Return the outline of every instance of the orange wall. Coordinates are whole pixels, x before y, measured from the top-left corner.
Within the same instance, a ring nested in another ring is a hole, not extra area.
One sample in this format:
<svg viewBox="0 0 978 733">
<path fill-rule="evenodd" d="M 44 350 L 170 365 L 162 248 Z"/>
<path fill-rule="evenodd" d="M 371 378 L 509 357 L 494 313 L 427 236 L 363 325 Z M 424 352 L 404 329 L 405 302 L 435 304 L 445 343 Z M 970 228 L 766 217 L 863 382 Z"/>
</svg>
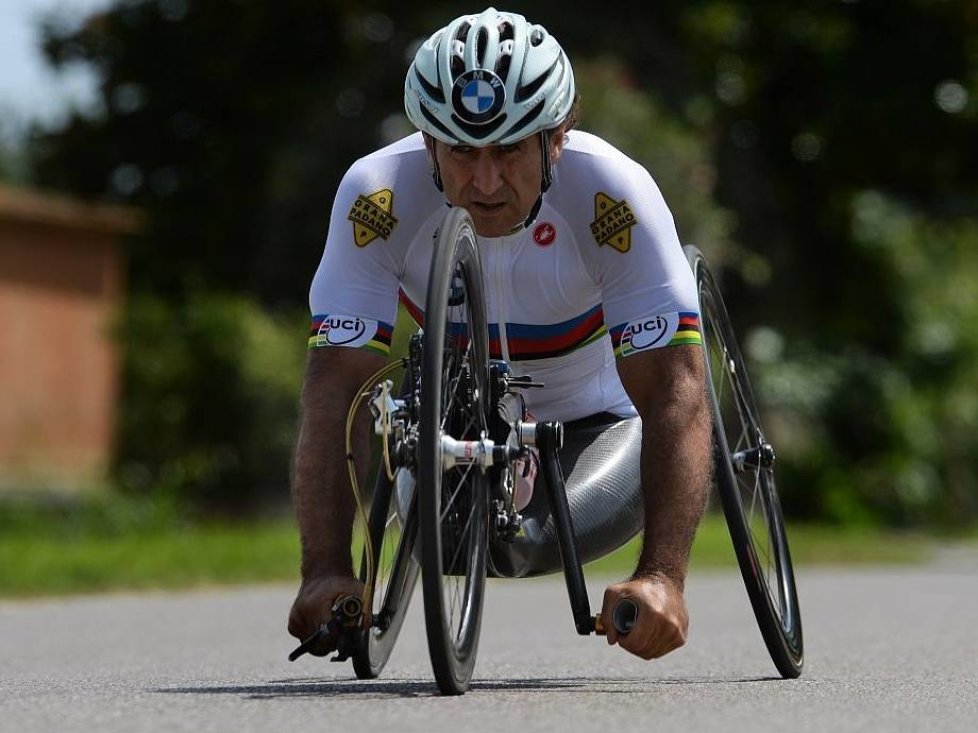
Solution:
<svg viewBox="0 0 978 733">
<path fill-rule="evenodd" d="M 61 486 L 81 484 L 101 474 L 111 459 L 118 374 L 116 349 L 111 332 L 119 305 L 122 276 L 118 241 L 121 227 L 90 219 L 87 209 L 50 214 L 67 200 L 33 195 L 27 203 L 21 198 L 6 207 L 0 189 L 0 485 L 53 482 Z"/>
</svg>

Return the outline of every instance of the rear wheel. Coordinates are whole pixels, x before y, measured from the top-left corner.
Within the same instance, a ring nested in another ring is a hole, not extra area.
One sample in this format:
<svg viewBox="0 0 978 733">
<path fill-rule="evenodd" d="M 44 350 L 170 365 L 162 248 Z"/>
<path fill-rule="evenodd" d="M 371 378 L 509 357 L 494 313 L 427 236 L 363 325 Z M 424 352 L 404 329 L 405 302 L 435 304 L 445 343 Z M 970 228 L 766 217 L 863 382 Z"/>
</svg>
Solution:
<svg viewBox="0 0 978 733">
<path fill-rule="evenodd" d="M 701 316 L 701 325 L 714 418 L 715 476 L 725 516 L 749 597 L 764 640 L 774 663 L 783 677 L 794 678 L 800 675 L 803 664 L 802 626 L 791 558 L 774 475 L 775 454 L 763 431 L 746 367 L 717 284 L 701 252 L 694 247 L 686 247 L 686 253 L 696 279 Z"/>
<path fill-rule="evenodd" d="M 442 694 L 461 694 L 468 689 L 476 657 L 482 615 L 488 539 L 488 481 L 481 468 L 473 464 L 448 466 L 443 452 L 443 438 L 478 441 L 487 434 L 488 364 L 488 338 L 481 267 L 472 220 L 463 208 L 450 209 L 438 235 L 430 272 L 426 305 L 421 384 L 421 411 L 418 440 L 418 494 L 422 540 L 422 576 L 428 646 L 436 679 Z"/>
</svg>

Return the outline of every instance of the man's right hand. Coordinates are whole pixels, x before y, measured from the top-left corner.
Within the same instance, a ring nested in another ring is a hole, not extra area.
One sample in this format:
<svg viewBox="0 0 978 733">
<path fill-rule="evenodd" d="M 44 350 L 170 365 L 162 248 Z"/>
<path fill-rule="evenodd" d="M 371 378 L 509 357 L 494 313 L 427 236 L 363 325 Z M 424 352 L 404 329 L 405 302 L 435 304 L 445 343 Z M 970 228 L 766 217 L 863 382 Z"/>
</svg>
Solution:
<svg viewBox="0 0 978 733">
<path fill-rule="evenodd" d="M 349 576 L 337 576 L 330 575 L 313 577 L 303 580 L 289 615 L 288 632 L 300 640 L 306 640 L 331 618 L 331 608 L 338 597 L 345 596 L 362 597 L 364 585 L 358 580 Z M 324 656 L 335 650 L 337 639 L 334 635 L 308 653 L 318 656 Z"/>
</svg>

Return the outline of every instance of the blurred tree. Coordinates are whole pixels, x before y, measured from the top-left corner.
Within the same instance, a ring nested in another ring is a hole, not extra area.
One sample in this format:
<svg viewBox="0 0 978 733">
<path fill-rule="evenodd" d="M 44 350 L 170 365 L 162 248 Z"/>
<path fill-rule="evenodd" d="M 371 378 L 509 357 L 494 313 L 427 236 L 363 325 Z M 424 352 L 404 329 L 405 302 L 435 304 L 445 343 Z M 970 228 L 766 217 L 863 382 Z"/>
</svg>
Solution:
<svg viewBox="0 0 978 733">
<path fill-rule="evenodd" d="M 11 183 L 27 183 L 30 179 L 30 156 L 24 141 L 24 134 L 18 125 L 7 116 L 7 112 L 0 105 L 0 181 Z"/>
<path fill-rule="evenodd" d="M 274 3 L 254 3 L 231 0 L 146 0 L 120 2 L 67 37 L 49 26 L 46 50 L 55 63 L 84 60 L 100 71 L 103 114 L 92 118 L 75 115 L 66 128 L 39 141 L 36 166 L 44 182 L 84 194 L 125 200 L 148 209 L 151 223 L 145 237 L 133 243 L 133 288 L 173 296 L 203 287 L 253 292 L 267 302 L 302 302 L 301 287 L 318 260 L 333 189 L 352 155 L 379 142 L 375 121 L 398 109 L 400 82 L 389 70 L 402 66 L 406 32 L 389 16 L 336 1 L 290 0 Z"/>
<path fill-rule="evenodd" d="M 754 317 L 788 336 L 787 354 L 801 358 L 802 376 L 832 373 L 831 388 L 804 418 L 818 428 L 790 468 L 789 505 L 843 520 L 874 518 L 903 524 L 936 519 L 952 523 L 972 522 L 978 514 L 978 455 L 973 451 L 978 419 L 973 403 L 956 399 L 975 387 L 965 375 L 978 356 L 972 336 L 975 312 L 964 293 L 978 289 L 978 270 L 967 252 L 978 249 L 978 231 L 962 223 L 978 214 L 978 98 L 978 7 L 968 2 L 907 2 L 705 3 L 685 15 L 699 59 L 713 61 L 717 106 L 720 199 L 740 215 L 736 235 L 770 261 L 776 276 L 756 293 Z M 921 350 L 921 336 L 944 333 L 941 355 Z M 963 372 L 949 367 L 954 363 L 970 365 Z M 947 409 L 951 394 L 959 409 Z"/>
<path fill-rule="evenodd" d="M 397 132 L 397 121 L 382 123 L 400 109 L 406 49 L 419 33 L 410 25 L 413 14 L 399 4 L 380 2 L 354 7 L 336 0 L 283 0 L 274 4 L 223 0 L 121 0 L 77 29 L 62 29 L 53 19 L 46 28 L 45 50 L 54 65 L 82 60 L 100 73 L 101 112 L 75 114 L 64 127 L 34 139 L 34 168 L 41 183 L 80 194 L 137 204 L 148 213 L 146 233 L 130 242 L 130 285 L 133 297 L 118 329 L 125 349 L 125 380 L 120 415 L 119 476 L 123 485 L 135 491 L 164 491 L 212 506 L 249 503 L 284 495 L 301 362 L 286 345 L 285 334 L 301 349 L 305 338 L 298 317 L 322 249 L 334 189 L 349 162 Z M 259 388 L 256 373 L 267 379 Z"/>
<path fill-rule="evenodd" d="M 245 512 L 270 503 L 284 503 L 288 497 L 288 476 L 304 350 L 305 316 L 298 311 L 291 317 L 271 316 L 252 300 L 245 297 L 199 292 L 181 302 L 167 301 L 153 295 L 133 295 L 120 328 L 120 340 L 127 347 L 124 374 L 127 396 L 120 414 L 118 479 L 123 489 L 136 494 L 157 494 L 170 499 L 229 512 Z"/>
</svg>

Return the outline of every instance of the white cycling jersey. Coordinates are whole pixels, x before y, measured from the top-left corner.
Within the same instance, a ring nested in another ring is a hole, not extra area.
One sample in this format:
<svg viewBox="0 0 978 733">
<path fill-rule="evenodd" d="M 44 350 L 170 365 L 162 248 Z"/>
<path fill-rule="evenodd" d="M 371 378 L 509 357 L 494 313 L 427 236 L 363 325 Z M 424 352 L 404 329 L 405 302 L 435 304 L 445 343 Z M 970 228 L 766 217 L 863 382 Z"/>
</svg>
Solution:
<svg viewBox="0 0 978 733">
<path fill-rule="evenodd" d="M 571 420 L 606 411 L 625 416 L 637 415 L 618 377 L 615 359 L 653 348 L 701 343 L 695 282 L 679 242 L 672 216 L 648 171 L 609 144 L 588 132 L 571 131 L 554 172 L 554 180 L 532 225 L 513 234 L 495 238 L 477 238 L 484 270 L 491 357 L 508 360 L 516 374 L 527 374 L 547 386 L 525 391 L 527 407 L 539 419 Z M 311 287 L 310 305 L 313 316 L 309 347 L 344 346 L 388 352 L 399 299 L 418 323 L 422 322 L 433 237 L 446 212 L 446 198 L 435 186 L 420 132 L 358 160 L 344 176 L 335 199 L 324 253 Z"/>
</svg>

